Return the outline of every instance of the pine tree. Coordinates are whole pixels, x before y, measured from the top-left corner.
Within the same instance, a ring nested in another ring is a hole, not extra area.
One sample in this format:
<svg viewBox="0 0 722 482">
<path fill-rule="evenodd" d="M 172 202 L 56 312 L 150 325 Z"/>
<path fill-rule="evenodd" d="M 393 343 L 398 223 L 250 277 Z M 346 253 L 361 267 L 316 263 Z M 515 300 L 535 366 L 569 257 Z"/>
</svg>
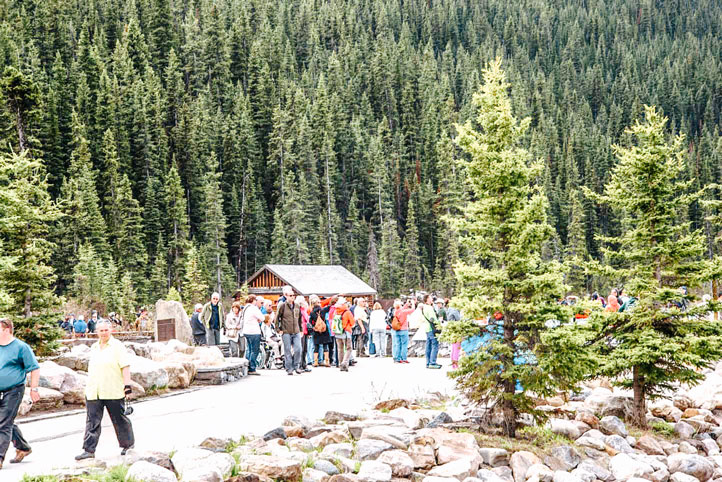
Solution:
<svg viewBox="0 0 722 482">
<path fill-rule="evenodd" d="M 487 349 L 477 351 L 462 359 L 461 367 L 453 375 L 462 391 L 474 401 L 491 401 L 503 416 L 503 432 L 509 436 L 515 436 L 519 412 L 529 412 L 538 417 L 530 392 L 540 396 L 553 393 L 557 388 L 565 387 L 583 375 L 584 357 L 581 348 L 575 355 L 580 359 L 570 367 L 567 358 L 557 365 L 549 363 L 562 355 L 557 345 L 551 350 L 549 337 L 545 336 L 545 321 L 564 318 L 565 314 L 555 301 L 564 294 L 561 271 L 556 263 L 541 260 L 542 245 L 553 233 L 546 217 L 547 200 L 535 181 L 542 172 L 542 163 L 533 161 L 520 143 L 530 119 L 519 121 L 513 116 L 508 91 L 510 87 L 501 68 L 501 59 L 496 59 L 483 72 L 483 84 L 473 101 L 478 110 L 476 130 L 470 121 L 457 127 L 459 145 L 469 158 L 461 161 L 467 171 L 474 197 L 464 209 L 464 217 L 455 223 L 460 233 L 460 243 L 467 245 L 472 252 L 474 262 L 457 264 L 456 273 L 460 292 L 453 302 L 471 319 L 480 319 L 499 311 L 504 320 L 491 322 L 488 328 L 493 338 Z M 572 344 L 573 340 L 559 337 L 560 343 Z M 523 391 L 516 391 L 517 382 L 521 384 Z"/>
<path fill-rule="evenodd" d="M 201 303 L 207 298 L 209 290 L 207 281 L 202 269 L 201 262 L 198 251 L 194 245 L 191 245 L 186 254 L 185 261 L 183 286 L 182 293 L 186 303 L 186 307 L 190 308 L 197 303 Z"/>
<path fill-rule="evenodd" d="M 158 233 L 158 239 L 156 244 L 157 248 L 150 273 L 149 278 L 148 296 L 147 301 L 154 304 L 158 299 L 162 299 L 167 293 L 170 287 L 170 282 L 168 270 L 168 252 L 161 233 Z"/>
<path fill-rule="evenodd" d="M 567 273 L 566 283 L 577 293 L 584 293 L 589 291 L 589 277 L 585 272 L 585 268 L 590 260 L 587 250 L 585 226 L 586 222 L 584 209 L 579 193 L 575 191 L 571 195 L 570 220 L 568 226 L 568 238 L 564 256 Z"/>
<path fill-rule="evenodd" d="M 167 175 L 163 192 L 165 197 L 164 202 L 167 226 L 166 235 L 171 258 L 170 261 L 171 284 L 180 290 L 183 270 L 182 259 L 187 248 L 189 232 L 189 225 L 185 195 L 178 172 L 175 166 L 172 166 Z"/>
<path fill-rule="evenodd" d="M 217 162 L 215 153 L 211 153 L 206 163 L 207 172 L 203 180 L 203 193 L 204 197 L 203 210 L 203 222 L 201 228 L 201 237 L 203 241 L 202 254 L 210 276 L 212 288 L 222 295 L 231 289 L 235 281 L 235 277 L 229 264 L 225 238 L 226 219 L 223 210 L 223 200 L 220 182 L 220 175 L 217 171 Z"/>
<path fill-rule="evenodd" d="M 605 248 L 605 256 L 611 264 L 604 271 L 623 283 L 625 291 L 637 300 L 634 307 L 619 313 L 601 314 L 594 317 L 592 326 L 600 359 L 600 372 L 620 385 L 633 390 L 634 398 L 632 422 L 641 427 L 647 427 L 646 413 L 647 400 L 665 396 L 679 383 L 695 384 L 704 379 L 703 369 L 722 357 L 722 323 L 707 321 L 706 315 L 710 308 L 704 305 L 684 310 L 682 306 L 693 299 L 692 292 L 702 285 L 720 266 L 721 259 L 705 260 L 705 240 L 703 231 L 692 229 L 690 222 L 679 222 L 679 214 L 702 195 L 701 191 L 689 192 L 694 180 L 681 180 L 682 173 L 687 169 L 683 136 L 678 136 L 667 142 L 665 131 L 667 120 L 653 107 L 645 106 L 644 122 L 637 121 L 626 132 L 630 139 L 628 146 L 614 145 L 614 151 L 618 162 L 602 195 L 595 195 L 587 188 L 586 193 L 598 201 L 609 205 L 621 214 L 624 231 L 621 235 L 604 239 L 614 247 Z M 679 290 L 683 285 L 690 291 L 689 295 L 681 294 Z M 606 343 L 607 337 L 613 337 L 615 343 Z"/>
<path fill-rule="evenodd" d="M 51 200 L 42 161 L 30 158 L 26 149 L 22 154 L 0 155 L 0 244 L 3 249 L 0 253 L 0 291 L 5 292 L 4 303 L 9 314 L 18 318 L 16 325 L 16 336 L 33 345 L 37 352 L 44 354 L 54 348 L 54 341 L 61 336 L 56 324 L 53 311 L 59 308 L 60 301 L 52 289 L 55 276 L 51 263 L 51 257 L 55 246 L 48 238 L 51 224 L 62 216 L 55 203 Z"/>
<path fill-rule="evenodd" d="M 372 229 L 369 229 L 368 247 L 366 259 L 366 268 L 365 266 L 366 277 L 370 286 L 379 292 L 381 284 L 380 276 L 379 259 L 376 245 L 375 236 Z"/>
<path fill-rule="evenodd" d="M 68 177 L 64 179 L 60 191 L 59 203 L 63 216 L 56 224 L 53 233 L 53 239 L 57 246 L 55 259 L 60 285 L 69 286 L 71 282 L 70 276 L 76 263 L 80 245 L 85 242 L 90 243 L 98 256 L 104 259 L 110 256 L 110 248 L 107 241 L 107 227 L 101 212 L 99 199 L 96 186 L 96 172 L 93 168 L 90 156 L 89 144 L 85 136 L 85 127 L 79 120 L 77 115 L 73 114 L 73 140 L 74 148 L 71 154 L 71 162 L 67 173 Z"/>
<path fill-rule="evenodd" d="M 408 290 L 416 290 L 422 288 L 421 283 L 421 262 L 419 252 L 419 238 L 418 229 L 415 212 L 415 198 L 412 193 L 411 201 L 408 208 L 406 223 L 406 231 L 402 246 L 403 257 L 404 281 L 403 287 Z"/>
</svg>

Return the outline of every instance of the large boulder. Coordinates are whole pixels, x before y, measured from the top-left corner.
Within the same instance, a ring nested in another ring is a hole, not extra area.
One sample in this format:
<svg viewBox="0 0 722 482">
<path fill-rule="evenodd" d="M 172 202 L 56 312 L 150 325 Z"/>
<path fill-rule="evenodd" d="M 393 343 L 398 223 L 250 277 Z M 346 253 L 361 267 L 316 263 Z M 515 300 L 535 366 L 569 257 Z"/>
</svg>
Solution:
<svg viewBox="0 0 722 482">
<path fill-rule="evenodd" d="M 192 355 L 191 356 L 191 362 L 198 368 L 203 368 L 223 366 L 225 363 L 225 359 L 222 352 L 218 346 L 203 346 L 199 347 L 195 347 Z"/>
<path fill-rule="evenodd" d="M 140 460 L 132 464 L 126 475 L 126 480 L 133 480 L 139 482 L 176 482 L 177 478 L 174 473 L 167 469 L 149 462 Z"/>
<path fill-rule="evenodd" d="M 432 476 L 453 478 L 461 481 L 477 472 L 474 460 L 467 458 L 462 458 L 442 465 L 438 465 L 428 472 L 428 475 Z"/>
<path fill-rule="evenodd" d="M 294 460 L 262 455 L 257 455 L 244 458 L 239 467 L 243 470 L 275 479 L 291 482 L 301 481 L 302 471 L 301 463 Z"/>
<path fill-rule="evenodd" d="M 168 373 L 168 382 L 167 386 L 170 388 L 187 388 L 191 383 L 191 377 L 183 364 L 175 362 L 163 361 L 160 366 Z"/>
<path fill-rule="evenodd" d="M 509 465 L 509 454 L 507 450 L 499 448 L 490 448 L 486 447 L 480 449 L 479 452 L 483 460 L 484 464 L 494 467 L 505 466 Z"/>
<path fill-rule="evenodd" d="M 633 400 L 631 396 L 615 393 L 608 389 L 601 387 L 594 389 L 590 395 L 585 399 L 585 403 L 594 413 L 604 416 L 616 416 L 623 419 L 632 413 Z"/>
<path fill-rule="evenodd" d="M 210 450 L 195 448 L 186 448 L 177 451 L 173 456 L 171 460 L 175 468 L 183 480 L 197 480 L 201 473 L 208 474 L 207 477 L 215 478 L 215 473 L 218 473 L 223 478 L 230 476 L 235 465 L 235 461 L 232 456 L 226 453 L 216 453 Z"/>
<path fill-rule="evenodd" d="M 68 373 L 73 373 L 72 369 L 58 364 L 52 361 L 46 361 L 39 364 L 39 386 L 59 391 Z"/>
<path fill-rule="evenodd" d="M 434 428 L 432 429 L 425 429 L 418 432 L 421 436 L 430 438 L 434 440 L 434 447 L 436 450 L 437 463 L 441 465 L 461 459 L 468 459 L 472 461 L 472 468 L 475 473 L 482 461 L 479 451 L 480 449 L 474 435 L 470 433 L 458 433 L 442 428 Z"/>
<path fill-rule="evenodd" d="M 605 416 L 600 420 L 599 425 L 599 430 L 608 435 L 619 435 L 623 437 L 628 437 L 628 432 L 624 423 L 621 419 L 616 416 Z"/>
<path fill-rule="evenodd" d="M 87 381 L 87 376 L 76 372 L 72 369 L 66 366 L 60 365 L 52 361 L 46 361 L 39 364 L 39 371 L 40 375 L 39 382 L 39 386 L 58 391 L 63 395 L 63 399 L 64 403 L 81 404 L 85 403 L 85 388 Z"/>
<path fill-rule="evenodd" d="M 570 471 L 577 467 L 582 459 L 578 451 L 574 448 L 568 445 L 564 445 L 556 447 L 551 450 L 552 455 L 561 462 L 564 470 Z"/>
<path fill-rule="evenodd" d="M 714 474 L 714 464 L 707 459 L 699 455 L 692 454 L 676 453 L 667 458 L 669 472 L 673 474 L 677 472 L 681 472 L 695 477 L 701 481 L 705 482 L 711 478 Z"/>
<path fill-rule="evenodd" d="M 654 471 L 653 467 L 648 463 L 632 458 L 629 454 L 621 453 L 611 458 L 609 465 L 609 469 L 616 480 L 621 481 L 627 480 L 633 477 L 645 478 L 651 475 Z"/>
<path fill-rule="evenodd" d="M 638 439 L 635 448 L 644 452 L 649 455 L 659 455 L 663 456 L 666 455 L 662 446 L 655 438 L 649 435 L 644 435 Z"/>
<path fill-rule="evenodd" d="M 153 387 L 158 388 L 167 387 L 169 383 L 169 377 L 167 372 L 160 363 L 141 357 L 129 355 L 130 365 L 131 379 L 143 387 L 146 391 Z"/>
<path fill-rule="evenodd" d="M 87 373 L 90 354 L 90 348 L 85 345 L 76 345 L 68 352 L 62 354 L 54 361 L 59 365 L 75 370 L 86 371 Z"/>
<path fill-rule="evenodd" d="M 85 404 L 86 399 L 85 396 L 85 391 L 88 379 L 87 375 L 72 371 L 67 374 L 59 390 L 63 395 L 64 403 L 73 404 Z"/>
<path fill-rule="evenodd" d="M 39 398 L 38 402 L 34 403 L 31 408 L 33 411 L 42 410 L 47 410 L 59 408 L 63 405 L 63 394 L 59 391 L 44 387 L 38 387 L 38 392 Z M 26 387 L 26 392 L 29 393 L 29 391 Z"/>
<path fill-rule="evenodd" d="M 416 469 L 429 469 L 436 465 L 436 457 L 434 447 L 434 440 L 429 437 L 418 437 L 409 445 L 408 453 L 412 460 Z"/>
<path fill-rule="evenodd" d="M 381 440 L 369 439 L 362 439 L 357 442 L 356 449 L 356 457 L 360 460 L 376 460 L 383 452 L 394 449 L 394 446 L 387 442 Z"/>
<path fill-rule="evenodd" d="M 405 452 L 401 450 L 390 450 L 382 453 L 377 460 L 391 467 L 393 476 L 403 478 L 408 477 L 412 474 L 414 467 L 414 462 L 410 456 Z"/>
<path fill-rule="evenodd" d="M 574 421 L 563 419 L 550 419 L 549 422 L 551 431 L 557 434 L 562 435 L 571 439 L 574 440 L 578 439 L 581 435 L 581 431 Z"/>
<path fill-rule="evenodd" d="M 156 341 L 158 341 L 158 320 L 175 319 L 175 338 L 180 341 L 190 346 L 193 342 L 192 331 L 189 318 L 182 304 L 176 301 L 157 300 L 155 307 L 155 311 L 154 328 Z"/>
<path fill-rule="evenodd" d="M 513 453 L 510 459 L 510 464 L 515 482 L 524 482 L 526 479 L 526 475 L 529 468 L 534 465 L 542 463 L 541 459 L 532 452 L 524 451 L 520 451 Z"/>
<path fill-rule="evenodd" d="M 381 462 L 375 461 L 366 461 L 362 463 L 358 473 L 358 478 L 363 481 L 374 482 L 380 482 L 391 481 L 392 477 L 392 470 L 390 466 Z"/>
</svg>

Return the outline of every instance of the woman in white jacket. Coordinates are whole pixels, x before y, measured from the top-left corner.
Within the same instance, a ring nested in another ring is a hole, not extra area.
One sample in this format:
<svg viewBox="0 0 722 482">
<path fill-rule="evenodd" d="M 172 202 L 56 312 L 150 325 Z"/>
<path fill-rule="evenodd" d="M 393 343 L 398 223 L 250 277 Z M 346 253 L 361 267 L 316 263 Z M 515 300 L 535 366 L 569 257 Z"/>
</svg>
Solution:
<svg viewBox="0 0 722 482">
<path fill-rule="evenodd" d="M 369 328 L 376 351 L 375 357 L 381 357 L 386 356 L 387 350 L 387 334 L 386 313 L 379 302 L 376 302 L 370 315 Z"/>
</svg>

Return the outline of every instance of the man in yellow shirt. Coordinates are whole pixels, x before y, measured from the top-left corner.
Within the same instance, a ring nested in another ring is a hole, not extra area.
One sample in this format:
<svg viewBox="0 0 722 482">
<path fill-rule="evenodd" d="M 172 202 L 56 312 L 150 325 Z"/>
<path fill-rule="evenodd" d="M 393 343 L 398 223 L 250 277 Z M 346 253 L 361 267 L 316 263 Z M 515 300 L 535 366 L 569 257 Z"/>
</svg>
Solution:
<svg viewBox="0 0 722 482">
<path fill-rule="evenodd" d="M 129 356 L 122 342 L 111 336 L 111 323 L 104 320 L 99 322 L 96 328 L 99 340 L 91 346 L 86 389 L 86 404 L 87 412 L 85 433 L 83 447 L 83 453 L 75 457 L 76 461 L 94 457 L 95 450 L 100 436 L 102 419 L 104 414 L 103 410 L 107 409 L 116 433 L 119 444 L 122 449 L 121 455 L 125 455 L 128 449 L 132 448 L 134 444 L 134 436 L 131 422 L 124 412 L 125 408 L 124 398 L 131 393 L 130 379 Z"/>
</svg>

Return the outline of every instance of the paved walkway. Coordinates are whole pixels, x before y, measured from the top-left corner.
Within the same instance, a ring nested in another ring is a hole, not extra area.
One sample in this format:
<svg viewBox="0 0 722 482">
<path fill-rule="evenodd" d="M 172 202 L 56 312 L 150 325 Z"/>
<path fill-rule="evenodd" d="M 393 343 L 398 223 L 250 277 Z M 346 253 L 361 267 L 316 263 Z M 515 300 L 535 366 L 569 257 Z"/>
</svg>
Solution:
<svg viewBox="0 0 722 482">
<path fill-rule="evenodd" d="M 427 370 L 423 359 L 410 359 L 410 365 L 394 364 L 391 359 L 362 358 L 347 374 L 335 368 L 317 368 L 311 373 L 289 376 L 282 370 L 262 371 L 262 376 L 250 377 L 231 384 L 206 388 L 177 396 L 135 403 L 132 417 L 138 450 L 152 450 L 169 451 L 198 444 L 208 436 L 239 438 L 243 433 L 260 435 L 278 426 L 287 415 L 300 414 L 313 419 L 321 419 L 327 410 L 357 411 L 376 401 L 396 397 L 411 397 L 432 391 L 451 394 L 454 382 L 446 376 L 447 366 L 439 370 Z M 7 463 L 0 472 L 0 480 L 4 482 L 19 481 L 24 473 L 35 474 L 47 473 L 53 468 L 74 466 L 73 457 L 81 452 L 85 417 L 84 413 L 52 419 L 32 422 L 20 422 L 21 429 L 33 448 L 33 452 L 22 464 L 10 464 L 9 460 L 15 455 L 12 445 L 6 456 Z M 96 457 L 107 461 L 118 459 L 119 448 L 107 414 Z M 440 362 L 448 366 L 448 359 Z"/>
</svg>

